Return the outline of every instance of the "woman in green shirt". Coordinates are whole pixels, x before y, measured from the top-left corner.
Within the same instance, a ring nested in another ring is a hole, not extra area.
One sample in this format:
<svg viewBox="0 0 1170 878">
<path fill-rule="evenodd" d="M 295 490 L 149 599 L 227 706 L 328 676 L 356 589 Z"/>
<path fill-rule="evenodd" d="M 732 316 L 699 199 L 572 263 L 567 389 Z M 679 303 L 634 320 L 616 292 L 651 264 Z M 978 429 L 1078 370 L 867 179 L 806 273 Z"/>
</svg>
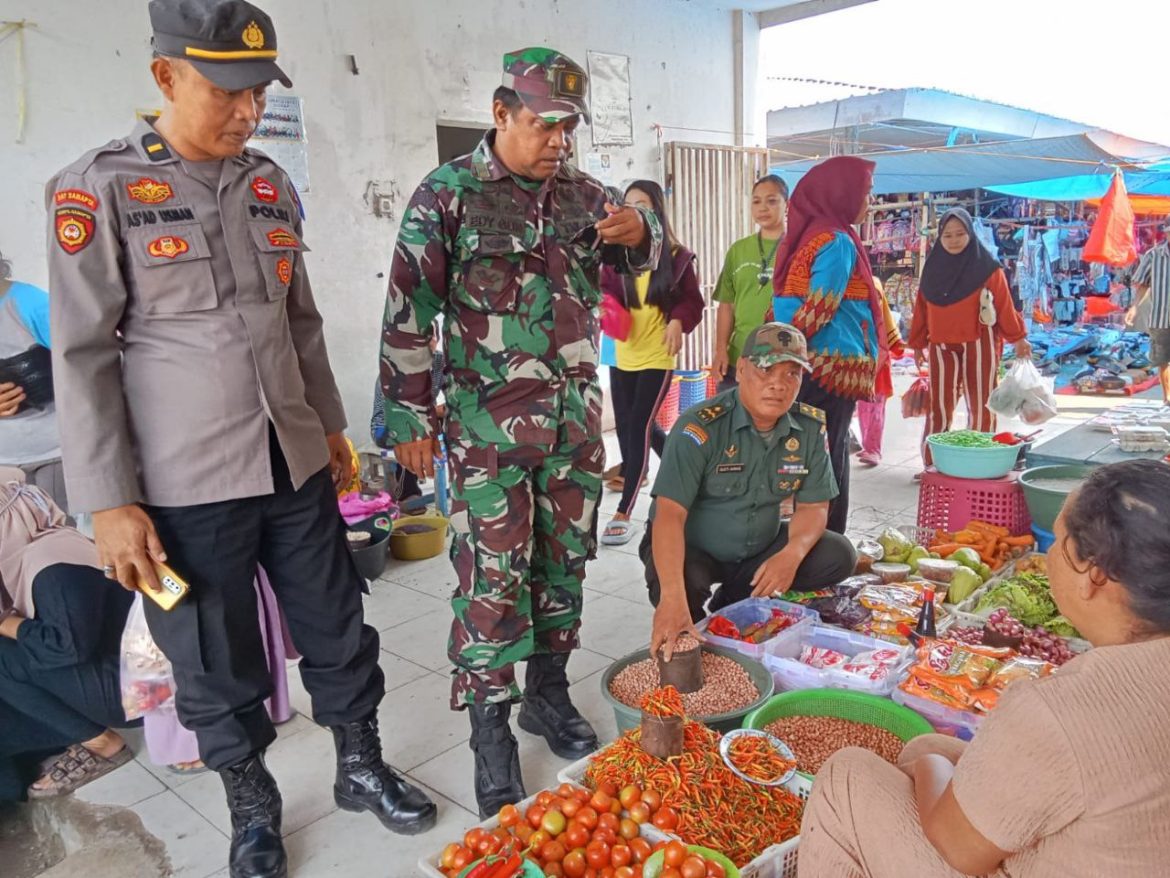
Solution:
<svg viewBox="0 0 1170 878">
<path fill-rule="evenodd" d="M 756 233 L 736 241 L 729 249 L 712 298 L 719 304 L 712 364 L 712 371 L 721 381 L 720 389 L 725 390 L 735 385 L 735 366 L 747 335 L 764 321 L 765 315 L 772 303 L 772 277 L 777 249 L 785 234 L 789 190 L 787 184 L 776 175 L 767 175 L 757 180 L 752 191 L 752 217 L 758 228 Z"/>
</svg>

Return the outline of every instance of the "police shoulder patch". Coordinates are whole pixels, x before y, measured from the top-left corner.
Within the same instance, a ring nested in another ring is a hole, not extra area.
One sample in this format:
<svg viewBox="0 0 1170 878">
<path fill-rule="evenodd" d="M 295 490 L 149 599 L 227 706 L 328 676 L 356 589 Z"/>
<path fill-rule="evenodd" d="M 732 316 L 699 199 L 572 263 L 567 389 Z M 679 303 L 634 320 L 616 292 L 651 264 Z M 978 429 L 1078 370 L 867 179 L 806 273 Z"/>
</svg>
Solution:
<svg viewBox="0 0 1170 878">
<path fill-rule="evenodd" d="M 815 420 L 823 424 L 826 423 L 826 415 L 822 409 L 801 402 L 797 404 L 799 413 Z"/>
<path fill-rule="evenodd" d="M 713 404 L 705 406 L 698 411 L 697 417 L 700 421 L 706 424 L 712 422 L 725 415 L 729 411 L 728 407 L 721 403 L 713 403 Z"/>
</svg>

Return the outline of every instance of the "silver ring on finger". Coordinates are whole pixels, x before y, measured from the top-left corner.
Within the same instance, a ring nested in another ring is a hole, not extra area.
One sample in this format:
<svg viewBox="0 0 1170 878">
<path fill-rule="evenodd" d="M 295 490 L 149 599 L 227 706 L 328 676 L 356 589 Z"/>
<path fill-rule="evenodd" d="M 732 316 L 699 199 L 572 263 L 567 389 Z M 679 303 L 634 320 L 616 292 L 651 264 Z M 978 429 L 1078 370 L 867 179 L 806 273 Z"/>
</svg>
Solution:
<svg viewBox="0 0 1170 878">
<path fill-rule="evenodd" d="M 105 577 L 109 579 L 113 579 L 116 578 L 116 568 L 112 566 L 107 565 L 102 567 L 102 571 Z"/>
</svg>

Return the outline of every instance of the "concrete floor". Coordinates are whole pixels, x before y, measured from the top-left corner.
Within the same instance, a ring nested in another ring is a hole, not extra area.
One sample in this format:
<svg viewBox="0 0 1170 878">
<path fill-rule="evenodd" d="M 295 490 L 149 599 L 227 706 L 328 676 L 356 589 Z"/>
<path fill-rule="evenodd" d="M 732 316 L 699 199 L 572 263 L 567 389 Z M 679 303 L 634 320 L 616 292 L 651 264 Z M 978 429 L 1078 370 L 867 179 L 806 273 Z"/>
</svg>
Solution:
<svg viewBox="0 0 1170 878">
<path fill-rule="evenodd" d="M 439 826 L 422 837 L 406 838 L 385 833 L 373 817 L 339 812 L 332 799 L 333 747 L 330 733 L 311 722 L 310 702 L 295 673 L 290 675 L 293 702 L 300 714 L 279 730 L 279 739 L 268 752 L 268 762 L 279 782 L 284 798 L 284 829 L 293 874 L 300 878 L 335 876 L 409 876 L 420 855 L 438 850 L 476 821 L 466 717 L 449 711 L 446 643 L 451 615 L 446 600 L 455 579 L 446 555 L 425 562 L 405 563 L 392 561 L 366 601 L 367 620 L 380 631 L 387 694 L 379 713 L 387 759 L 435 796 L 440 808 Z M 218 776 L 179 777 L 149 763 L 139 734 L 128 736 L 138 759 L 76 793 L 75 801 L 105 807 L 96 812 L 101 819 L 126 820 L 163 843 L 166 857 L 153 874 L 203 878 L 225 876 L 230 824 Z M 626 547 L 603 547 L 588 569 L 581 649 L 569 664 L 573 699 L 604 740 L 615 737 L 614 716 L 600 695 L 601 671 L 613 660 L 643 646 L 649 638 L 651 614 L 636 553 L 640 532 Z M 918 449 L 922 420 L 903 421 L 897 396 L 889 402 L 884 464 L 871 470 L 854 464 L 850 534 L 875 533 L 886 525 L 916 521 Z M 100 841 L 75 834 L 65 840 L 72 856 L 46 875 L 98 874 L 94 861 L 126 865 L 120 876 L 153 873 L 116 847 L 103 852 Z M 530 792 L 552 783 L 563 762 L 550 753 L 543 741 L 518 731 L 524 776 Z M 1060 396 L 1062 415 L 1045 427 L 1047 438 L 1118 401 Z M 617 495 L 604 495 L 602 524 L 616 508 Z M 650 502 L 644 497 L 634 518 L 643 521 Z M 611 433 L 606 441 L 616 460 L 616 442 Z M 910 382 L 905 376 L 895 379 L 899 392 Z"/>
</svg>

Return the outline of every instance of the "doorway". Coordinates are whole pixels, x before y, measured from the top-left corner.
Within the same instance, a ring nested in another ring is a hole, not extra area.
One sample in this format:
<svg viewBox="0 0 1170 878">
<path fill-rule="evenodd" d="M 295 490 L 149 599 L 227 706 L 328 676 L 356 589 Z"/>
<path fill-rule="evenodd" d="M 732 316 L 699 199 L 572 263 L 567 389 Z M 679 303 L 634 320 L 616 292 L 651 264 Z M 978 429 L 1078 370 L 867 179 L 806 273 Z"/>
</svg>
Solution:
<svg viewBox="0 0 1170 878">
<path fill-rule="evenodd" d="M 436 123 L 436 134 L 438 157 L 438 162 L 441 166 L 454 159 L 472 153 L 481 140 L 486 130 L 485 126 L 468 124 L 450 123 Z"/>
</svg>

